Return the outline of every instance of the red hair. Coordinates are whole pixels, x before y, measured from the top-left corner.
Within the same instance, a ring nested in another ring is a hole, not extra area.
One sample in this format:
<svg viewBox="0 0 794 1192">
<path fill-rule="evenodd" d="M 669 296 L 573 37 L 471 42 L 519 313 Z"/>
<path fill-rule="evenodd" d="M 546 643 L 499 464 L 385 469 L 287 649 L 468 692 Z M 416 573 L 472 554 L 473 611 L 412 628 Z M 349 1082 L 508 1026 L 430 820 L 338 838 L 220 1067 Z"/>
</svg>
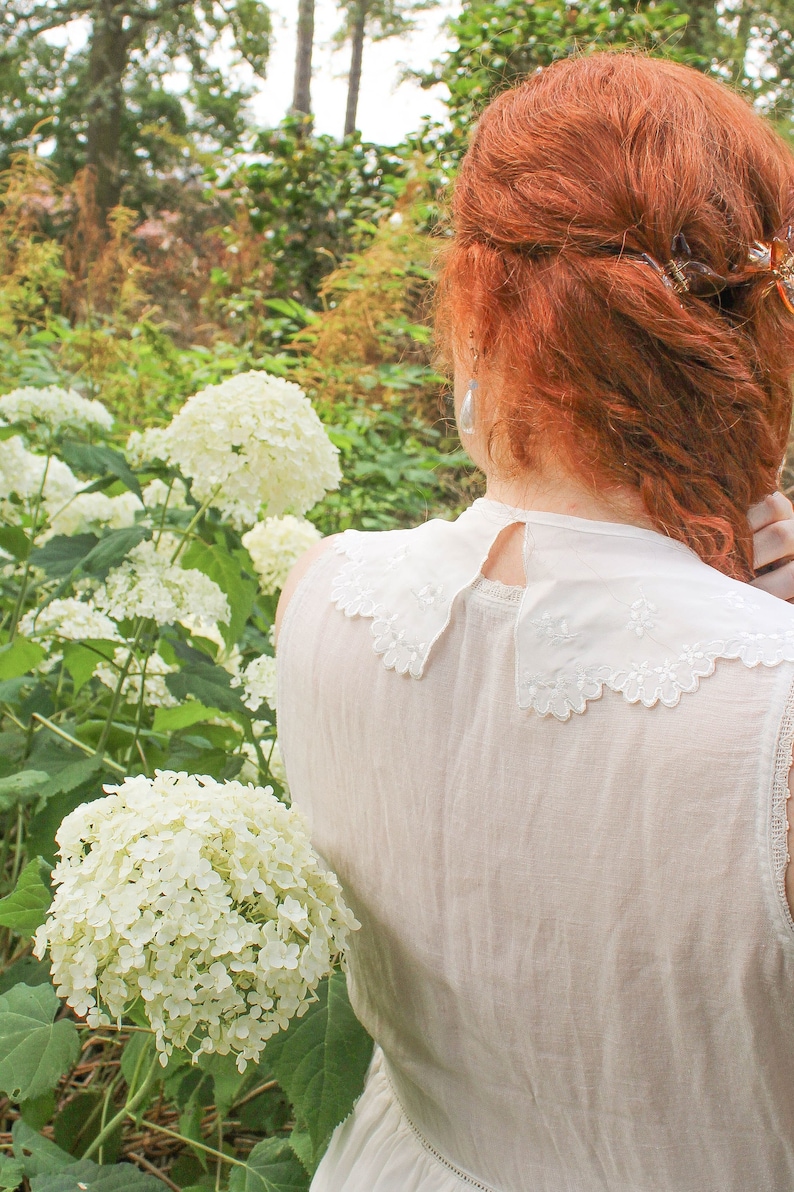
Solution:
<svg viewBox="0 0 794 1192">
<path fill-rule="evenodd" d="M 791 423 L 794 321 L 767 278 L 706 298 L 677 293 L 637 254 L 646 253 L 665 263 L 675 234 L 683 232 L 695 258 L 723 275 L 744 270 L 754 241 L 769 241 L 794 221 L 794 159 L 782 141 L 743 99 L 721 84 L 687 67 L 637 54 L 599 53 L 560 61 L 495 99 L 482 114 L 460 170 L 453 197 L 454 239 L 445 257 L 437 300 L 440 341 L 467 358 L 471 336 L 488 370 L 480 393 L 492 397 L 495 433 L 504 437 L 517 468 L 532 466 L 536 444 L 553 448 L 594 486 L 634 485 L 656 527 L 691 546 L 706 562 L 740 579 L 752 576 L 752 538 L 747 521 L 748 507 L 775 489 Z"/>
</svg>

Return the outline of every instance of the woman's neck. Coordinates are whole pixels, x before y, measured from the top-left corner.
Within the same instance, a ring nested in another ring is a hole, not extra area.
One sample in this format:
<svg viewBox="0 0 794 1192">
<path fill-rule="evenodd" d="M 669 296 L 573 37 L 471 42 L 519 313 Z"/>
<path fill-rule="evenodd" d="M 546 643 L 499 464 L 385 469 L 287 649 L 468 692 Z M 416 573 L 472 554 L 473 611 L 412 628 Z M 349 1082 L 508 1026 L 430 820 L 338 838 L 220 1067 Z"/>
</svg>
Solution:
<svg viewBox="0 0 794 1192">
<path fill-rule="evenodd" d="M 569 515 L 591 520 L 633 525 L 645 528 L 654 528 L 638 492 L 628 485 L 595 492 L 580 481 L 571 473 L 557 465 L 550 465 L 541 471 L 524 472 L 517 476 L 509 477 L 488 472 L 485 497 L 517 508 Z"/>
</svg>

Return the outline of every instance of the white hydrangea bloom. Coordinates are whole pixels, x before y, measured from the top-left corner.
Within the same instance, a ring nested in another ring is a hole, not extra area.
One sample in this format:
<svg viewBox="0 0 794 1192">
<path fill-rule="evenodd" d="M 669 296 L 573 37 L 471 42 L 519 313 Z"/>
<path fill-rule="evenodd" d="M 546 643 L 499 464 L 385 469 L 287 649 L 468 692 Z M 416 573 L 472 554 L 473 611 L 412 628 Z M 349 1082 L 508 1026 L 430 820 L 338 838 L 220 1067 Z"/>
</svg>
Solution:
<svg viewBox="0 0 794 1192">
<path fill-rule="evenodd" d="M 343 900 L 336 876 L 325 869 L 309 842 L 305 819 L 275 798 L 271 790 L 182 773 L 158 772 L 153 780 L 140 775 L 108 790 L 107 797 L 82 805 L 64 819 L 57 833 L 60 858 L 53 875 L 56 892 L 47 921 L 36 933 L 34 952 L 41 959 L 49 946 L 57 993 L 94 1027 L 118 1018 L 141 997 L 164 1066 L 174 1047 L 200 1052 L 235 1053 L 239 1071 L 258 1059 L 268 1038 L 304 1012 L 318 983 L 344 954 L 350 932 L 359 926 Z"/>
<path fill-rule="evenodd" d="M 134 547 L 121 565 L 110 571 L 103 586 L 94 594 L 95 605 L 117 621 L 140 616 L 153 618 L 159 625 L 172 624 L 190 616 L 196 626 L 210 628 L 219 622 L 228 623 L 231 616 L 226 596 L 215 582 L 198 570 L 181 568 L 179 562 L 170 563 L 171 539 L 164 536 L 157 547 L 153 540 L 144 541 Z"/>
<path fill-rule="evenodd" d="M 86 431 L 96 429 L 107 431 L 113 427 L 113 416 L 99 401 L 84 398 L 74 389 L 67 390 L 56 386 L 48 386 L 43 388 L 27 387 L 19 388 L 0 396 L 0 415 L 10 423 L 23 423 L 38 429 L 43 427 L 55 432 L 68 428 Z"/>
<path fill-rule="evenodd" d="M 50 530 L 52 534 L 72 536 L 78 534 L 93 532 L 103 527 L 114 529 L 129 527 L 135 524 L 136 514 L 142 512 L 143 506 L 134 492 L 127 491 L 111 498 L 100 492 L 79 493 L 50 517 Z"/>
<path fill-rule="evenodd" d="M 273 517 L 289 510 L 303 514 L 329 490 L 339 485 L 338 450 L 332 445 L 318 417 L 302 390 L 295 384 L 261 371 L 252 371 L 207 388 L 190 398 L 165 430 L 134 432 L 127 445 L 128 454 L 136 461 L 154 457 L 167 460 L 192 481 L 192 494 L 200 503 L 213 496 L 213 504 L 239 529 L 256 522 L 263 505 Z"/>
<path fill-rule="evenodd" d="M 155 478 L 145 486 L 142 493 L 144 505 L 148 508 L 161 508 L 167 504 L 168 508 L 172 510 L 187 508 L 186 490 L 184 483 L 177 478 L 169 490 L 169 486 L 159 478 Z"/>
<path fill-rule="evenodd" d="M 286 514 L 282 517 L 269 517 L 258 523 L 242 536 L 242 543 L 248 551 L 255 569 L 260 577 L 260 589 L 265 594 L 271 594 L 282 588 L 289 572 L 297 560 L 322 537 L 314 525 L 305 519 Z"/>
<path fill-rule="evenodd" d="M 179 702 L 170 692 L 165 682 L 164 676 L 177 670 L 176 666 L 169 665 L 156 651 L 147 658 L 143 679 L 144 687 L 143 704 L 150 707 L 175 707 Z M 95 672 L 97 678 L 108 687 L 115 691 L 121 669 L 126 664 L 129 652 L 125 647 L 119 647 L 114 652 L 114 666 L 107 662 L 101 662 Z M 127 703 L 137 705 L 141 697 L 141 666 L 138 658 L 134 656 L 122 685 L 122 695 Z"/>
<path fill-rule="evenodd" d="M 256 713 L 264 702 L 275 712 L 277 687 L 276 674 L 276 658 L 268 655 L 262 655 L 250 662 L 231 682 L 232 687 L 244 686 L 244 705 Z"/>
<path fill-rule="evenodd" d="M 63 640 L 122 640 L 115 622 L 87 601 L 69 597 L 51 601 L 37 615 L 35 610 L 28 611 L 20 620 L 19 631 L 26 636 L 46 638 L 51 637 Z"/>
<path fill-rule="evenodd" d="M 167 428 L 151 427 L 141 431 L 132 431 L 128 438 L 126 446 L 126 453 L 129 463 L 134 467 L 139 467 L 154 460 L 167 461 L 168 457 L 168 437 L 166 433 Z"/>
<path fill-rule="evenodd" d="M 78 482 L 68 465 L 56 457 L 51 457 L 48 465 L 46 456 L 34 453 L 27 449 L 21 436 L 15 435 L 8 439 L 0 441 L 0 512 L 6 521 L 18 521 L 18 512 L 8 499 L 12 494 L 26 502 L 32 501 L 39 493 L 46 466 L 46 477 L 44 481 L 43 496 L 45 507 L 48 511 L 59 508 L 73 497 L 78 488 Z M 0 426 L 7 425 L 0 420 Z"/>
</svg>

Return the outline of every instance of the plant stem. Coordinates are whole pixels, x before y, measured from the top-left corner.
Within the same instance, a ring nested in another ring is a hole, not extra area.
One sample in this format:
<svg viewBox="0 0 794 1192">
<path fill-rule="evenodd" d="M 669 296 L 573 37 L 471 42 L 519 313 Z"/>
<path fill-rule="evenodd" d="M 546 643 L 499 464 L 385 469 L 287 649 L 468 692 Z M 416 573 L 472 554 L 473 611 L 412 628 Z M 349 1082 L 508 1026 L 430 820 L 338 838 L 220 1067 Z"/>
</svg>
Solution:
<svg viewBox="0 0 794 1192">
<path fill-rule="evenodd" d="M 175 563 L 183 549 L 187 544 L 191 536 L 194 529 L 209 507 L 222 486 L 218 484 L 201 505 L 182 534 L 181 539 L 171 556 L 170 562 Z"/>
<path fill-rule="evenodd" d="M 147 1128 L 166 1135 L 183 1143 L 188 1146 L 196 1148 L 231 1165 L 246 1168 L 246 1163 L 211 1147 L 144 1118 L 143 1123 Z"/>
<path fill-rule="evenodd" d="M 103 1099 L 99 1134 L 101 1135 L 105 1129 L 107 1121 L 107 1116 L 113 1094 L 118 1083 L 121 1078 L 120 1070 L 109 1084 L 105 1092 Z M 98 1161 L 100 1165 L 104 1162 L 104 1142 L 102 1142 L 98 1149 Z"/>
<path fill-rule="evenodd" d="M 121 1110 L 106 1123 L 82 1156 L 86 1160 L 103 1147 L 108 1138 L 113 1132 L 128 1116 L 135 1121 L 135 1112 L 145 1099 L 151 1086 L 158 1062 L 158 1057 L 155 1053 L 144 1082 L 131 1098 L 127 1100 Z M 146 1053 L 142 1050 L 141 1055 L 138 1060 L 132 1082 L 133 1087 L 139 1074 L 140 1068 Z"/>
<path fill-rule="evenodd" d="M 123 686 L 129 672 L 136 649 L 143 634 L 144 629 L 149 622 L 149 618 L 139 617 L 133 638 L 129 646 L 127 657 L 121 669 L 116 687 L 113 694 L 109 711 L 98 742 L 96 752 L 102 755 L 120 703 Z"/>
<path fill-rule="evenodd" d="M 223 1142 L 223 1123 L 219 1114 L 217 1123 L 218 1145 L 219 1154 L 216 1160 L 215 1192 L 221 1192 L 221 1183 L 223 1167 L 223 1163 L 221 1158 Z"/>
<path fill-rule="evenodd" d="M 15 887 L 21 864 L 23 851 L 22 846 L 24 819 L 24 810 L 22 804 L 17 807 L 16 828 L 14 843 L 13 857 L 11 879 L 11 887 Z"/>
<path fill-rule="evenodd" d="M 13 641 L 16 635 L 18 622 L 21 615 L 27 593 L 31 566 L 29 556 L 25 561 L 22 578 L 12 614 L 10 627 L 9 640 Z M 31 516 L 32 522 L 32 537 L 36 532 L 36 525 L 43 498 L 43 494 L 52 455 L 49 451 L 46 460 Z"/>
<path fill-rule="evenodd" d="M 104 765 L 122 775 L 126 773 L 125 768 L 110 758 L 104 757 L 99 748 L 95 750 L 56 725 L 47 718 L 37 713 L 33 713 L 31 719 L 36 720 L 53 733 L 81 750 L 88 755 L 101 757 Z"/>
</svg>

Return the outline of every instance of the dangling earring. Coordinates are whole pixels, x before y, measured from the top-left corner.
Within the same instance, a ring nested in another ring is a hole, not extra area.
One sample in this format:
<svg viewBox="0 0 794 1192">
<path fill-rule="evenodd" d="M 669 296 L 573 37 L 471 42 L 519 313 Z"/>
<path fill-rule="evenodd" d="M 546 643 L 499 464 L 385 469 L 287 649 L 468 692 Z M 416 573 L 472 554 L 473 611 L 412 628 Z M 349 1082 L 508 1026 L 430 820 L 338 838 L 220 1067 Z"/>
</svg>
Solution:
<svg viewBox="0 0 794 1192">
<path fill-rule="evenodd" d="M 478 383 L 476 379 L 471 379 L 468 384 L 468 388 L 461 405 L 458 420 L 459 429 L 462 434 L 471 435 L 475 432 L 475 405 L 474 392 L 478 387 Z"/>
<path fill-rule="evenodd" d="M 467 435 L 474 435 L 476 422 L 475 411 L 475 399 L 474 394 L 478 387 L 478 382 L 474 376 L 469 381 L 467 390 L 462 402 L 458 419 L 458 425 L 461 433 Z M 479 353 L 473 343 L 474 333 L 470 330 L 469 337 L 470 345 L 473 361 L 472 371 L 476 374 L 479 358 Z"/>
</svg>

